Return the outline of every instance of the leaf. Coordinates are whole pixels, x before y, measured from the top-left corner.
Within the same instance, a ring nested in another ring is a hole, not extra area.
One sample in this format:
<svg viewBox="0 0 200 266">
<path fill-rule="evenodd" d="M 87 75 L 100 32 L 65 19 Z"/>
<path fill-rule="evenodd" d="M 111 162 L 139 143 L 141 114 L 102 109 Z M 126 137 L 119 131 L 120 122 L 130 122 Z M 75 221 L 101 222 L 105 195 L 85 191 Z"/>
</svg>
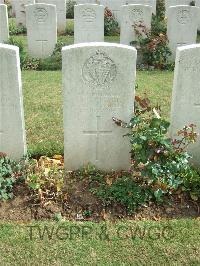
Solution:
<svg viewBox="0 0 200 266">
<path fill-rule="evenodd" d="M 55 155 L 54 154 L 53 159 L 58 160 L 63 160 L 63 156 L 61 155 Z"/>
<path fill-rule="evenodd" d="M 190 197 L 191 197 L 193 201 L 198 201 L 198 196 L 196 194 L 190 193 Z"/>
</svg>

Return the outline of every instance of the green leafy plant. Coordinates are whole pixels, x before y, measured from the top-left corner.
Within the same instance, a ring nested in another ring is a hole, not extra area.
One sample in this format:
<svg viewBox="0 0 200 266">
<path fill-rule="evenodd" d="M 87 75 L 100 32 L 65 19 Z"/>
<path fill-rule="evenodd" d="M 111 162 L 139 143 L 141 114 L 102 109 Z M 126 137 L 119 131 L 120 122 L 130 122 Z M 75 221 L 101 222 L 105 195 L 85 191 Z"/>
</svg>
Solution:
<svg viewBox="0 0 200 266">
<path fill-rule="evenodd" d="M 60 41 L 56 44 L 56 46 L 52 55 L 49 57 L 45 59 L 39 60 L 39 62 L 37 70 L 44 71 L 50 71 L 57 70 L 61 70 L 62 66 L 62 55 L 61 53 L 62 47 L 66 46 L 66 44 Z"/>
<path fill-rule="evenodd" d="M 23 173 L 22 168 L 23 170 L 23 164 L 21 164 L 21 165 L 13 161 L 6 156 L 6 154 L 2 153 L 0 153 L 0 200 L 7 200 L 13 198 L 13 187 L 17 182 L 22 180 L 23 178 Z"/>
<path fill-rule="evenodd" d="M 115 17 L 112 13 L 108 8 L 105 8 L 104 19 L 104 32 L 105 36 L 109 36 L 118 35 L 119 33 L 119 25 Z"/>
<path fill-rule="evenodd" d="M 193 169 L 188 169 L 188 170 L 185 174 L 183 178 L 182 190 L 188 192 L 192 200 L 196 201 L 200 200 L 200 174 L 197 170 Z"/>
<path fill-rule="evenodd" d="M 87 218 L 91 217 L 92 215 L 92 211 L 90 210 L 84 210 L 83 212 L 83 216 Z"/>
<path fill-rule="evenodd" d="M 167 134 L 169 129 L 170 123 L 160 117 L 159 111 L 159 107 L 152 107 L 148 98 L 141 98 L 136 96 L 135 110 L 134 115 L 128 124 L 120 120 L 114 119 L 115 123 L 119 125 L 130 129 L 130 133 L 126 135 L 130 139 L 131 147 L 132 174 L 135 178 L 135 181 L 143 188 L 145 188 L 152 192 L 152 196 L 159 202 L 162 201 L 164 195 L 171 194 L 179 188 L 182 183 L 186 173 L 190 172 L 192 168 L 189 162 L 190 155 L 186 151 L 188 146 L 196 141 L 197 135 L 195 131 L 195 125 L 192 124 L 183 128 L 183 129 L 178 132 L 178 138 L 173 140 L 168 137 Z"/>
<path fill-rule="evenodd" d="M 30 58 L 28 55 L 24 45 L 22 41 L 17 39 L 14 37 L 10 37 L 8 43 L 8 44 L 13 45 L 19 47 L 20 61 L 21 69 L 26 70 L 37 70 L 39 66 L 39 62 L 40 62 L 38 59 Z"/>
<path fill-rule="evenodd" d="M 26 31 L 26 27 L 22 26 L 17 26 L 14 20 L 12 19 L 10 19 L 9 22 L 9 32 L 10 36 L 17 35 L 19 35 L 26 34 L 27 30 Z"/>
<path fill-rule="evenodd" d="M 160 28 L 156 26 L 157 28 L 156 29 L 152 27 L 152 29 L 148 30 L 145 26 L 140 23 L 134 25 L 134 30 L 136 34 L 138 39 L 136 42 L 133 42 L 130 44 L 135 45 L 135 43 L 140 50 L 142 54 L 142 61 L 148 66 L 154 66 L 155 68 L 162 69 L 167 69 L 172 68 L 173 64 L 169 63 L 169 59 L 171 55 L 171 52 L 168 46 L 168 39 L 166 33 L 165 33 L 162 25 L 156 22 L 155 21 L 155 25 L 159 25 L 160 25 Z"/>
</svg>

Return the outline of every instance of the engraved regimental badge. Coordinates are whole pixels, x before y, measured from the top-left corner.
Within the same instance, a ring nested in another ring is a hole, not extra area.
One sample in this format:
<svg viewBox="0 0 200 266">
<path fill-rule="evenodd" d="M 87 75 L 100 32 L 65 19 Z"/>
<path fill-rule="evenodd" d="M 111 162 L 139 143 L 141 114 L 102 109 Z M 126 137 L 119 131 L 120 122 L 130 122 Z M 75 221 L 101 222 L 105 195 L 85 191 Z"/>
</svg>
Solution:
<svg viewBox="0 0 200 266">
<path fill-rule="evenodd" d="M 108 56 L 105 52 L 98 50 L 95 55 L 92 56 L 88 59 L 86 61 L 83 66 L 82 70 L 82 74 L 84 81 L 90 85 L 93 85 L 101 87 L 109 85 L 109 84 L 115 80 L 117 73 L 117 67 L 113 60 Z"/>
</svg>

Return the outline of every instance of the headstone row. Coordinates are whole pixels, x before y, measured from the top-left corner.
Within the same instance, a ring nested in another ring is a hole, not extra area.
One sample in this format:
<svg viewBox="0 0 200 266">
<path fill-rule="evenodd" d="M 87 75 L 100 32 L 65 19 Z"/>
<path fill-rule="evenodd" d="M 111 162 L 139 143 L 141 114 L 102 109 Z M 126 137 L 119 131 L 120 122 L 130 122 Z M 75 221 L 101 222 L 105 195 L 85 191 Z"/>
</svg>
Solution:
<svg viewBox="0 0 200 266">
<path fill-rule="evenodd" d="M 74 170 L 90 162 L 96 165 L 99 169 L 106 170 L 115 170 L 128 169 L 129 165 L 129 151 L 130 147 L 127 138 L 123 138 L 125 131 L 113 123 L 112 116 L 127 121 L 130 119 L 133 113 L 134 92 L 136 67 L 136 50 L 131 47 L 123 45 L 103 43 L 91 43 L 89 44 L 80 44 L 64 47 L 62 52 L 63 68 L 64 111 L 65 151 L 65 165 L 67 170 Z M 10 45 L 0 44 L 0 148 L 0 152 L 5 152 L 12 158 L 17 160 L 26 154 L 26 144 L 21 77 L 19 53 L 19 48 Z M 200 133 L 200 123 L 199 119 L 200 113 L 200 68 L 200 45 L 189 45 L 191 46 L 179 47 L 177 50 L 176 65 L 175 69 L 171 113 L 171 127 L 170 131 L 171 137 L 175 136 L 178 130 L 191 123 L 196 124 L 198 133 Z M 200 146 L 200 140 L 196 144 L 189 148 L 193 158 L 193 162 L 199 166 Z"/>
</svg>

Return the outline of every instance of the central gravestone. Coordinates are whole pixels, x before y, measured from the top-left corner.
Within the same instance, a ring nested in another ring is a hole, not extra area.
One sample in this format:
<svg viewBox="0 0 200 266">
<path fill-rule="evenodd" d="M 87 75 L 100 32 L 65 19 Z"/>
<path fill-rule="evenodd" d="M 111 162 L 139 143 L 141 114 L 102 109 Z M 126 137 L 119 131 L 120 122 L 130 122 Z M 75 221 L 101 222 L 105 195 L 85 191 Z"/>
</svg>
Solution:
<svg viewBox="0 0 200 266">
<path fill-rule="evenodd" d="M 19 49 L 18 47 L 2 44 L 0 44 L 0 152 L 4 152 L 11 158 L 17 160 L 21 159 L 25 155 L 26 151 L 26 142 L 24 120 L 24 118 L 22 92 L 21 75 L 19 53 Z"/>
<path fill-rule="evenodd" d="M 56 7 L 55 5 L 41 4 L 30 5 L 26 6 L 27 22 L 27 31 L 28 45 L 28 49 L 29 55 L 35 58 L 45 58 L 50 56 L 53 52 L 56 45 L 57 39 L 57 30 Z"/>
<path fill-rule="evenodd" d="M 64 118 L 65 140 L 65 165 L 66 169 L 71 170 L 77 169 L 90 162 L 99 169 L 109 171 L 113 169 L 115 170 L 128 169 L 130 164 L 130 148 L 128 139 L 122 136 L 127 132 L 113 123 L 112 116 L 127 121 L 129 121 L 133 113 L 134 97 L 134 90 L 137 52 L 134 48 L 123 45 L 100 43 L 93 43 L 89 44 L 82 44 L 69 46 L 63 48 L 63 78 L 64 100 Z"/>
</svg>

